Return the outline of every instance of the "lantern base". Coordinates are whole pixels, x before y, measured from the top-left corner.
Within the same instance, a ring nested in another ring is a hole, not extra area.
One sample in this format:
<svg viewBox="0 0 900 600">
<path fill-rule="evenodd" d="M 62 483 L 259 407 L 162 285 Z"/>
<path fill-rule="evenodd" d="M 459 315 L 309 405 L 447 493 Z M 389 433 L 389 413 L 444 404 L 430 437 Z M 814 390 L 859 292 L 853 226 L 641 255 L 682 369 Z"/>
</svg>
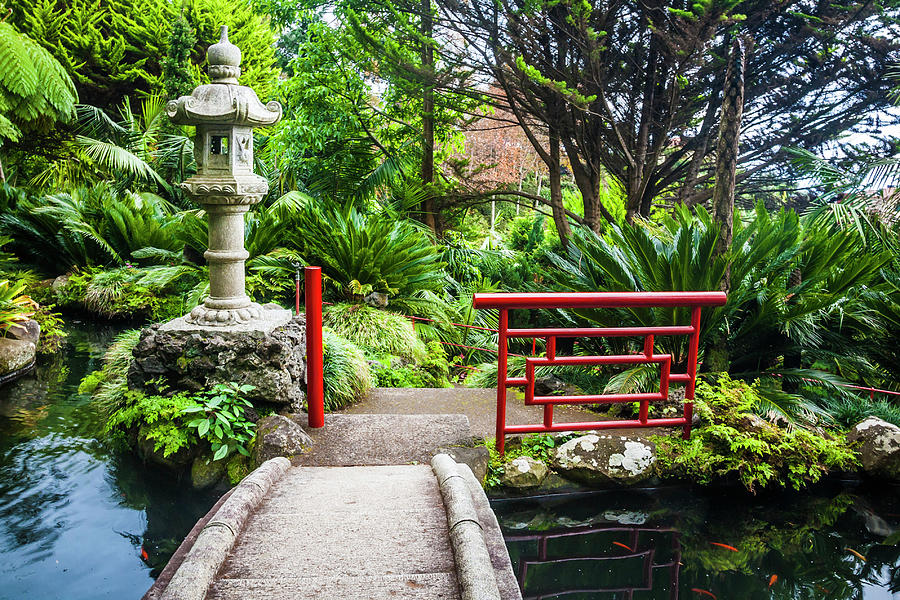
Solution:
<svg viewBox="0 0 900 600">
<path fill-rule="evenodd" d="M 204 305 L 198 305 L 185 317 L 185 321 L 190 324 L 208 327 L 229 327 L 248 323 L 252 321 L 259 320 L 263 317 L 263 309 L 259 304 L 251 303 L 249 305 L 239 308 L 227 309 L 211 308 Z"/>
</svg>

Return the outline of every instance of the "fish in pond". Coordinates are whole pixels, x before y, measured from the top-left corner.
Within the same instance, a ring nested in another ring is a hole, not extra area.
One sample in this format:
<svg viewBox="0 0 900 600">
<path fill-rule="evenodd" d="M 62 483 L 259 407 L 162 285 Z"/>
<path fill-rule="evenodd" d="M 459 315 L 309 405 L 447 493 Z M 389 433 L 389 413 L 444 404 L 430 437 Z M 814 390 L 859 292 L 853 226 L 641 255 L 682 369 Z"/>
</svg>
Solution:
<svg viewBox="0 0 900 600">
<path fill-rule="evenodd" d="M 622 543 L 615 541 L 614 540 L 613 544 L 621 547 L 631 552 L 635 551 L 630 547 Z"/>
<path fill-rule="evenodd" d="M 850 553 L 852 554 L 864 562 L 867 562 L 867 559 L 860 553 L 852 548 L 846 547 L 845 550 Z"/>
<path fill-rule="evenodd" d="M 768 587 L 772 587 L 778 580 L 778 575 L 774 574 L 769 578 L 768 585 Z"/>
<path fill-rule="evenodd" d="M 717 596 L 711 592 L 707 590 L 698 588 L 691 588 L 691 591 L 699 594 L 713 598 L 713 600 L 717 600 Z"/>
<path fill-rule="evenodd" d="M 710 542 L 710 544 L 719 547 L 735 552 L 738 552 L 738 549 L 733 546 L 721 543 L 715 542 Z"/>
</svg>

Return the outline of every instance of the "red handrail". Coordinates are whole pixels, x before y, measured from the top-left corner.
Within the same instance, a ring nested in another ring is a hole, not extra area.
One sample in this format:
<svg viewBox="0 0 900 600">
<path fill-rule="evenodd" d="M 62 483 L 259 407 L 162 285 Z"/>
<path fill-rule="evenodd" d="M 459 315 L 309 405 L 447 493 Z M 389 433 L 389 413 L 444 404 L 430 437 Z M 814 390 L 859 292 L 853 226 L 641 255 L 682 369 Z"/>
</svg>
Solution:
<svg viewBox="0 0 900 600">
<path fill-rule="evenodd" d="M 699 342 L 701 306 L 723 306 L 727 298 L 724 292 L 598 292 L 594 293 L 514 293 L 474 294 L 473 307 L 480 309 L 499 309 L 497 414 L 496 421 L 496 447 L 500 455 L 504 453 L 506 433 L 525 433 L 643 427 L 681 426 L 686 440 L 690 435 Z M 534 390 L 536 366 L 565 365 L 660 364 L 660 391 L 651 393 L 629 394 L 607 394 L 584 396 L 535 396 Z M 509 309 L 587 308 L 632 308 L 636 307 L 683 307 L 692 309 L 690 325 L 655 327 L 509 329 Z M 556 341 L 557 337 L 641 337 L 645 340 L 640 354 L 613 356 L 556 356 Z M 639 419 L 626 421 L 601 421 L 557 424 L 553 423 L 553 406 L 559 404 L 616 403 L 621 402 L 640 402 Z M 508 377 L 508 342 L 510 338 L 545 338 L 546 350 L 544 357 L 526 357 L 526 377 Z M 542 424 L 506 425 L 506 396 L 508 387 L 525 387 L 525 405 L 543 405 L 543 420 Z M 690 335 L 686 373 L 671 373 L 672 355 L 654 353 L 654 336 Z M 659 419 L 648 419 L 650 401 L 666 401 L 670 382 L 685 383 L 684 417 Z"/>
</svg>

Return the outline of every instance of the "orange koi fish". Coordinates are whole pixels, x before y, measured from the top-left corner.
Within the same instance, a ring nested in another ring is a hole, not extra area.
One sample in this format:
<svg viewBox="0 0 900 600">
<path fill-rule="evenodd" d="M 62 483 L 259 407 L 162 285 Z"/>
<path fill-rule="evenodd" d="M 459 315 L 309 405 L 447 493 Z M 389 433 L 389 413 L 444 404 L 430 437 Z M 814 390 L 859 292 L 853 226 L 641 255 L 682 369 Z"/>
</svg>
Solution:
<svg viewBox="0 0 900 600">
<path fill-rule="evenodd" d="M 861 554 L 857 551 L 851 548 L 847 547 L 844 549 L 848 552 L 849 552 L 864 562 L 867 562 L 867 559 Z"/>
<path fill-rule="evenodd" d="M 149 557 L 148 553 L 144 547 L 141 547 L 141 551 L 140 555 L 142 560 L 147 561 Z"/>
<path fill-rule="evenodd" d="M 711 592 L 707 590 L 696 588 L 691 588 L 691 591 L 699 594 L 708 596 L 712 598 L 713 600 L 717 600 L 717 596 Z"/>
<path fill-rule="evenodd" d="M 768 587 L 771 588 L 778 580 L 778 575 L 774 574 L 769 578 Z"/>
<path fill-rule="evenodd" d="M 621 547 L 631 552 L 635 551 L 630 547 L 622 543 L 615 541 L 614 540 L 613 544 Z"/>
<path fill-rule="evenodd" d="M 725 544 L 716 542 L 710 542 L 710 544 L 719 547 L 735 552 L 738 552 L 738 549 L 730 545 Z"/>
</svg>

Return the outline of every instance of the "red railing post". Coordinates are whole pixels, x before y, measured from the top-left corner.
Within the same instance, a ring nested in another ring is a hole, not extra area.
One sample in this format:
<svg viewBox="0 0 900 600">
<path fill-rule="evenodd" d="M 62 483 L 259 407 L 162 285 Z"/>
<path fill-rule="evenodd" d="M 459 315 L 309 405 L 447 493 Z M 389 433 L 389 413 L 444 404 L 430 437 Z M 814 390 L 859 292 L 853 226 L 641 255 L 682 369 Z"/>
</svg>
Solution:
<svg viewBox="0 0 900 600">
<path fill-rule="evenodd" d="M 504 455 L 505 435 L 506 406 L 507 384 L 507 357 L 508 349 L 507 345 L 508 313 L 507 309 L 500 309 L 499 316 L 498 350 L 497 399 L 496 440 L 496 448 L 500 455 Z"/>
<path fill-rule="evenodd" d="M 324 395 L 323 362 L 322 314 L 321 268 L 306 266 L 305 271 L 306 343 L 307 347 L 307 399 L 308 421 L 309 426 L 313 428 L 321 428 L 324 424 Z"/>
</svg>

